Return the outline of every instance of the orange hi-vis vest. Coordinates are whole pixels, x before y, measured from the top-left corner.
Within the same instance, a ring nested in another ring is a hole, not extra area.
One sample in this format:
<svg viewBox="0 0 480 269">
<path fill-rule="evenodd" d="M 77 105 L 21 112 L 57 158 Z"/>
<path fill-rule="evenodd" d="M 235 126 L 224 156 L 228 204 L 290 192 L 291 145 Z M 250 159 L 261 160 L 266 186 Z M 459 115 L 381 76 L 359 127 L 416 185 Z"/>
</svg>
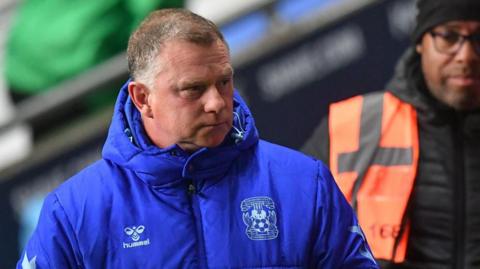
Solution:
<svg viewBox="0 0 480 269">
<path fill-rule="evenodd" d="M 417 169 L 419 149 L 416 111 L 411 105 L 403 102 L 390 93 L 386 92 L 357 96 L 331 105 L 329 113 L 330 159 L 330 169 L 344 195 L 356 211 L 358 218 L 375 258 L 401 263 L 405 260 L 409 229 L 408 223 L 402 224 L 405 220 L 404 216 L 413 187 Z"/>
</svg>

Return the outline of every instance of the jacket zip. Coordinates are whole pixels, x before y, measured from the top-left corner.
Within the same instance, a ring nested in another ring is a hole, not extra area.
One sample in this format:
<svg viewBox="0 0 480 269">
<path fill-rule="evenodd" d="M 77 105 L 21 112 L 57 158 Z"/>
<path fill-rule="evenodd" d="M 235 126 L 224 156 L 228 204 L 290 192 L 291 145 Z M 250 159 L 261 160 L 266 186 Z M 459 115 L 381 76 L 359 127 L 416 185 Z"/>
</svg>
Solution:
<svg viewBox="0 0 480 269">
<path fill-rule="evenodd" d="M 199 268 L 207 268 L 207 262 L 203 232 L 202 221 L 202 217 L 199 204 L 197 188 L 192 180 L 188 180 L 188 194 L 190 198 L 191 207 L 193 211 L 193 217 L 196 228 L 197 245 L 198 261 Z"/>
<path fill-rule="evenodd" d="M 460 269 L 464 269 L 465 243 L 465 232 L 466 202 L 465 191 L 466 183 L 464 167 L 464 154 L 463 131 L 463 119 L 462 115 L 458 114 L 453 125 L 453 143 L 455 155 L 454 170 L 455 171 L 453 180 L 453 184 L 455 184 L 455 190 L 456 194 L 455 199 L 456 201 L 454 233 L 456 238 L 455 243 L 455 264 L 454 268 Z"/>
</svg>

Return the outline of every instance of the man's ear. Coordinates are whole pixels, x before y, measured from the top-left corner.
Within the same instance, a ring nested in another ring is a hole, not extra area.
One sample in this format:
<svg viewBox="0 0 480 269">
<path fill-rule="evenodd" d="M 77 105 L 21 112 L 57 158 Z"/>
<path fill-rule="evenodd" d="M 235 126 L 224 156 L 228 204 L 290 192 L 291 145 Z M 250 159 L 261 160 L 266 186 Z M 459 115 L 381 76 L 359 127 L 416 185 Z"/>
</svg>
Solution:
<svg viewBox="0 0 480 269">
<path fill-rule="evenodd" d="M 422 54 L 423 49 L 422 44 L 423 43 L 418 43 L 415 47 L 416 51 L 418 54 Z"/>
<path fill-rule="evenodd" d="M 142 116 L 152 118 L 153 116 L 151 108 L 151 104 L 149 102 L 149 98 L 150 92 L 148 88 L 143 83 L 134 81 L 131 81 L 128 86 L 128 91 L 131 99 L 136 107 L 140 112 Z"/>
</svg>

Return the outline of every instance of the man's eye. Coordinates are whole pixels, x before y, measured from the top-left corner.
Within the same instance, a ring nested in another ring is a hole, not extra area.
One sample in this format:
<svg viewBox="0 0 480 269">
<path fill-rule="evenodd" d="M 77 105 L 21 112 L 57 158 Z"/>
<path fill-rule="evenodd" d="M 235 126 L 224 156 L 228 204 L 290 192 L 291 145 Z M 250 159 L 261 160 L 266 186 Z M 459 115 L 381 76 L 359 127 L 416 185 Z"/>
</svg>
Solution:
<svg viewBox="0 0 480 269">
<path fill-rule="evenodd" d="M 222 89 L 228 89 L 233 80 L 232 77 L 227 77 L 222 79 L 217 82 L 217 87 L 218 87 Z"/>
<path fill-rule="evenodd" d="M 203 86 L 193 86 L 191 87 L 190 87 L 186 90 L 188 91 L 195 92 L 199 92 L 204 90 L 206 88 Z"/>
<path fill-rule="evenodd" d="M 459 41 L 460 35 L 458 33 L 452 32 L 445 32 L 440 34 L 440 36 L 447 42 L 453 44 Z"/>
<path fill-rule="evenodd" d="M 231 79 L 229 78 L 227 79 L 225 79 L 221 81 L 221 84 L 224 86 L 228 85 L 231 81 Z"/>
<path fill-rule="evenodd" d="M 192 86 L 185 88 L 180 91 L 181 96 L 185 97 L 186 98 L 195 98 L 201 96 L 204 91 L 207 88 L 204 86 L 199 85 L 195 86 Z"/>
</svg>

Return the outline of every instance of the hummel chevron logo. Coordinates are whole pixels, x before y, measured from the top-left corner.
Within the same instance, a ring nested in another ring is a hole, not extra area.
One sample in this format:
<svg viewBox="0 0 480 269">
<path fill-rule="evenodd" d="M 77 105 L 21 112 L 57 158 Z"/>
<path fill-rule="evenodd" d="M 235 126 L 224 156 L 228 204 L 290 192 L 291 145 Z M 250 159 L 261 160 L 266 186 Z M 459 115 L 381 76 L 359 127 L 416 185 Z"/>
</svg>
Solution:
<svg viewBox="0 0 480 269">
<path fill-rule="evenodd" d="M 140 234 L 142 234 L 145 229 L 146 228 L 142 225 L 141 225 L 137 227 L 136 226 L 130 227 L 126 227 L 124 230 L 125 233 L 132 238 L 133 241 L 138 241 L 140 238 Z"/>
<path fill-rule="evenodd" d="M 148 237 L 146 240 L 140 241 L 141 235 L 145 230 L 145 227 L 142 225 L 139 226 L 125 227 L 123 232 L 134 242 L 123 242 L 123 248 L 131 248 L 143 246 L 146 246 L 150 244 L 150 240 Z"/>
</svg>

